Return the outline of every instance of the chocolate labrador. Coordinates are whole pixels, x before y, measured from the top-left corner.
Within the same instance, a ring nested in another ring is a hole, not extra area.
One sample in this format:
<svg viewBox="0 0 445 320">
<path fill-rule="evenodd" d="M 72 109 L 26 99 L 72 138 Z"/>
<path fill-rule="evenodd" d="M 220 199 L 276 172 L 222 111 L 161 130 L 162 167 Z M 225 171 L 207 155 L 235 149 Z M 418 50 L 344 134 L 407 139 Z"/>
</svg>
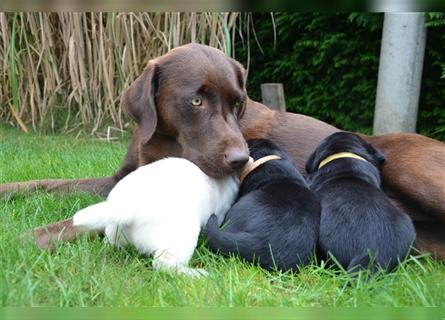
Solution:
<svg viewBox="0 0 445 320">
<path fill-rule="evenodd" d="M 106 195 L 120 179 L 140 166 L 168 156 L 184 157 L 194 162 L 207 174 L 214 177 L 221 177 L 241 168 L 248 160 L 248 151 L 245 139 L 266 138 L 275 142 L 292 156 L 299 170 L 303 173 L 305 163 L 319 142 L 339 129 L 314 118 L 298 114 L 272 111 L 264 105 L 251 100 L 246 93 L 244 69 L 239 63 L 213 48 L 197 44 L 190 44 L 174 49 L 161 57 L 151 60 L 141 76 L 132 83 L 126 92 L 123 101 L 125 109 L 137 123 L 126 157 L 121 167 L 113 177 L 72 180 L 47 180 L 0 184 L 0 193 L 40 189 L 51 191 L 79 189 Z M 379 136 L 363 136 L 364 139 L 385 153 L 387 160 L 382 172 L 383 185 L 386 192 L 398 206 L 416 221 L 417 245 L 445 259 L 445 149 L 444 143 L 416 134 L 388 134 Z M 50 238 L 76 239 L 76 231 L 69 219 L 36 230 L 38 244 L 43 247 L 48 246 Z"/>
</svg>

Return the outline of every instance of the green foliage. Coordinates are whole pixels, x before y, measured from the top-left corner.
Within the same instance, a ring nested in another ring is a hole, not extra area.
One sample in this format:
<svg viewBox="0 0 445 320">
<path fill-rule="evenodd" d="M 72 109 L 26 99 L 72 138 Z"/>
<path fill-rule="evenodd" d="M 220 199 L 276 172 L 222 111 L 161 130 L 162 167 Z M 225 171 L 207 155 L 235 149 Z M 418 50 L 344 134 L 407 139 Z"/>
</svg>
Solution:
<svg viewBox="0 0 445 320">
<path fill-rule="evenodd" d="M 445 47 L 445 13 L 429 13 L 425 15 L 428 29 L 427 42 L 424 67 L 424 75 L 422 81 L 422 88 L 420 100 L 420 107 L 418 121 L 418 127 L 421 133 L 445 141 Z"/>
<path fill-rule="evenodd" d="M 343 129 L 368 133 L 372 133 L 372 126 L 376 91 L 383 18 L 383 14 L 361 13 L 339 13 L 333 14 L 311 13 L 275 13 L 273 22 L 269 14 L 253 14 L 253 22 L 258 40 L 262 47 L 262 52 L 255 43 L 250 44 L 249 94 L 255 99 L 260 100 L 260 84 L 267 82 L 280 82 L 284 84 L 288 111 L 306 114 L 320 119 Z M 443 29 L 443 13 L 428 16 L 429 31 L 419 114 L 419 132 L 445 141 L 445 111 L 442 104 L 445 99 L 444 80 L 440 80 L 445 54 L 443 48 L 445 41 Z M 237 60 L 246 61 L 247 43 L 237 42 Z M 274 23 L 276 32 L 276 44 L 273 48 L 274 38 Z"/>
</svg>

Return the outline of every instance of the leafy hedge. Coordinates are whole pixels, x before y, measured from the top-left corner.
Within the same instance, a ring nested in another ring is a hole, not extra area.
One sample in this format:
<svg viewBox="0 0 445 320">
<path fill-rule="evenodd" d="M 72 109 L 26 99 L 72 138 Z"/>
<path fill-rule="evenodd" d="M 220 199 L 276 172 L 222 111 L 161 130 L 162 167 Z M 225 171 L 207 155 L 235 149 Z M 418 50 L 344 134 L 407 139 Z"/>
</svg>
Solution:
<svg viewBox="0 0 445 320">
<path fill-rule="evenodd" d="M 250 36 L 249 94 L 256 99 L 261 99 L 260 84 L 267 82 L 283 82 L 285 90 L 287 110 L 310 115 L 347 130 L 371 133 L 372 129 L 383 20 L 383 14 L 359 13 L 342 13 L 332 14 L 310 13 L 275 13 L 273 22 L 269 14 L 253 14 L 253 22 L 255 33 Z M 428 14 L 427 19 L 429 28 L 419 111 L 418 131 L 435 138 L 445 140 L 445 80 L 443 74 L 445 67 L 445 25 L 444 14 Z M 238 41 L 236 51 L 238 60 L 247 63 L 247 43 Z M 274 36 L 274 27 L 276 31 L 276 40 Z"/>
</svg>

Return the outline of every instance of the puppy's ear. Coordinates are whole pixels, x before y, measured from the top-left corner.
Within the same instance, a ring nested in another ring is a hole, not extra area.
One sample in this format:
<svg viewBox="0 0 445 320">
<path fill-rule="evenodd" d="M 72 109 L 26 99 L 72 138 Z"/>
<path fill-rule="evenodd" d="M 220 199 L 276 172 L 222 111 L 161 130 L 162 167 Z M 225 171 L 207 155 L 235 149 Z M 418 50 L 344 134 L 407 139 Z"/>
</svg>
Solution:
<svg viewBox="0 0 445 320">
<path fill-rule="evenodd" d="M 150 140 L 157 126 L 157 114 L 155 102 L 155 95 L 158 87 L 157 70 L 158 68 L 154 62 L 150 62 L 143 72 L 130 86 L 124 94 L 123 104 L 126 111 L 136 122 L 139 125 L 142 142 L 144 145 Z"/>
<path fill-rule="evenodd" d="M 385 161 L 386 161 L 386 157 L 383 152 L 376 148 L 371 145 L 372 144 L 366 143 L 365 146 L 367 151 L 372 157 L 374 161 L 378 168 L 382 167 Z"/>
<path fill-rule="evenodd" d="M 307 161 L 305 167 L 307 173 L 310 174 L 316 171 L 315 154 L 317 153 L 313 152 Z"/>
<path fill-rule="evenodd" d="M 386 160 L 386 157 L 383 152 L 377 149 L 375 149 L 375 157 L 378 163 L 379 167 L 382 167 Z"/>
</svg>

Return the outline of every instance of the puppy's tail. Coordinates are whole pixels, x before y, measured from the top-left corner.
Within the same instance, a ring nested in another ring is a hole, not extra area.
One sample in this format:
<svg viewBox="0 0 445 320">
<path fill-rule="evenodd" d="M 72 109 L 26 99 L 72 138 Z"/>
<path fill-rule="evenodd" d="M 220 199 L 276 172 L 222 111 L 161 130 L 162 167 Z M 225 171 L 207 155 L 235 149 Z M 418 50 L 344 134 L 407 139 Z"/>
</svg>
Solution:
<svg viewBox="0 0 445 320">
<path fill-rule="evenodd" d="M 108 225 L 113 224 L 119 225 L 127 223 L 125 215 L 119 215 L 119 212 L 105 201 L 90 206 L 80 210 L 73 216 L 73 225 L 78 228 L 82 230 L 92 230 L 103 231 Z"/>
<path fill-rule="evenodd" d="M 207 239 L 208 244 L 211 250 L 226 255 L 230 253 L 239 253 L 242 258 L 248 259 L 252 257 L 245 256 L 254 250 L 253 246 L 254 240 L 252 235 L 245 232 L 235 233 L 227 232 L 219 228 L 216 215 L 212 214 L 207 223 L 205 228 L 205 232 Z"/>
</svg>

